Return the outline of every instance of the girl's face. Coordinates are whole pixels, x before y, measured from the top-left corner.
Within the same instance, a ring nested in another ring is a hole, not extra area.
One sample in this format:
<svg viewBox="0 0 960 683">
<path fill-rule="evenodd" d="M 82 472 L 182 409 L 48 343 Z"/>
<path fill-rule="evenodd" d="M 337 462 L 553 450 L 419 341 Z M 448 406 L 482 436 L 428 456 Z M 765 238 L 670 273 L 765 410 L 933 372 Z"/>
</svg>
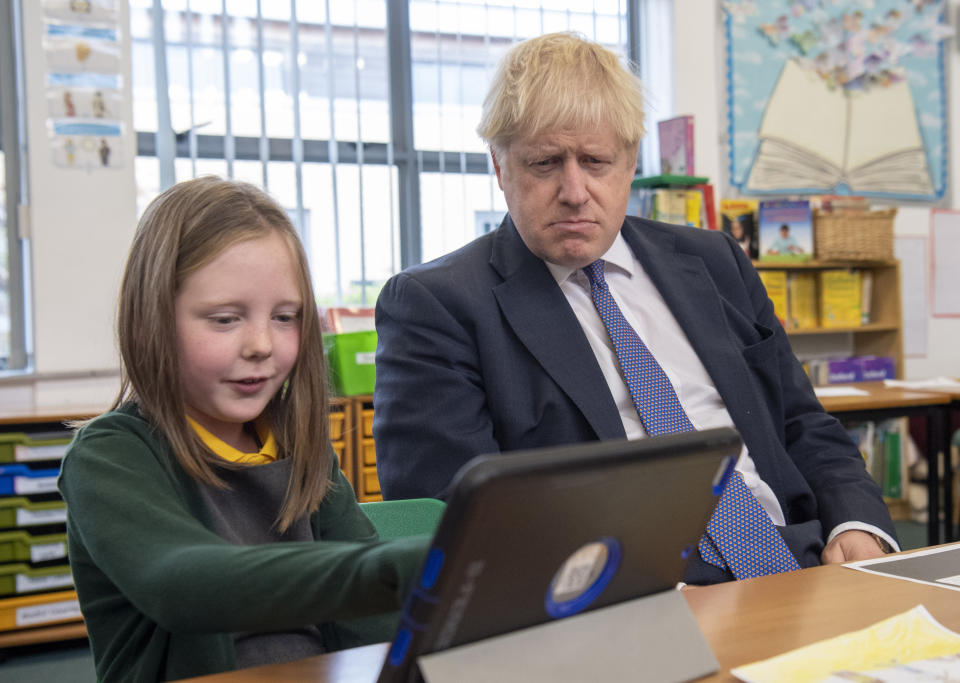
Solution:
<svg viewBox="0 0 960 683">
<path fill-rule="evenodd" d="M 239 242 L 227 248 L 185 279 L 175 301 L 176 330 L 180 379 L 185 399 L 187 414 L 220 439 L 245 452 L 250 452 L 250 438 L 243 428 L 243 424 L 258 417 L 289 376 L 298 355 L 302 302 L 294 258 L 286 241 L 278 232 L 271 231 L 268 235 Z"/>
</svg>

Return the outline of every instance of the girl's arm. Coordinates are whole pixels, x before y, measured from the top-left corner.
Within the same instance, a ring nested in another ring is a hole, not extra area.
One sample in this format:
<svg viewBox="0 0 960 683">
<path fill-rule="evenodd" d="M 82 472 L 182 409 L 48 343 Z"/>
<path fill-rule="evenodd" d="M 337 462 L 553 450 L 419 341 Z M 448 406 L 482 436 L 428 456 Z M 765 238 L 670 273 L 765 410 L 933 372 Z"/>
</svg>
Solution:
<svg viewBox="0 0 960 683">
<path fill-rule="evenodd" d="M 75 573 L 82 604 L 86 596 L 128 605 L 166 630 L 192 632 L 264 631 L 399 609 L 429 542 L 429 537 L 414 537 L 386 543 L 365 543 L 341 540 L 241 546 L 228 543 L 204 526 L 190 511 L 183 486 L 165 465 L 164 447 L 143 422 L 124 415 L 91 424 L 79 435 L 64 461 L 59 486 L 68 506 L 71 544 L 82 549 L 90 564 Z M 356 526 L 358 522 L 349 503 L 337 498 L 334 504 L 342 506 L 346 524 Z M 128 429 L 131 419 L 145 426 L 141 429 Z M 328 528 L 336 528 L 334 509 Z M 123 429 L 116 428 L 118 419 L 124 419 Z"/>
</svg>

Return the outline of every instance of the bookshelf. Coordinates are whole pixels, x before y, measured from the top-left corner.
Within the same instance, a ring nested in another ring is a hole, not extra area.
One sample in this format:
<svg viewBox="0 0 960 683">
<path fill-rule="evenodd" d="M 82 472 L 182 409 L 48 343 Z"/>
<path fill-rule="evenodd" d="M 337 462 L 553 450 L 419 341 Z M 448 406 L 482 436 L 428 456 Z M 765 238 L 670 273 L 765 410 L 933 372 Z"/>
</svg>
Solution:
<svg viewBox="0 0 960 683">
<path fill-rule="evenodd" d="M 823 337 L 823 346 L 829 348 L 829 335 L 845 337 L 837 343 L 855 356 L 889 356 L 893 359 L 896 377 L 903 378 L 903 320 L 900 301 L 900 262 L 895 260 L 881 261 L 814 261 L 800 263 L 770 263 L 758 260 L 752 263 L 758 270 L 819 271 L 840 268 L 850 268 L 863 271 L 870 271 L 873 275 L 873 283 L 870 300 L 870 322 L 854 327 L 819 327 L 785 330 L 792 343 L 802 338 Z"/>
</svg>

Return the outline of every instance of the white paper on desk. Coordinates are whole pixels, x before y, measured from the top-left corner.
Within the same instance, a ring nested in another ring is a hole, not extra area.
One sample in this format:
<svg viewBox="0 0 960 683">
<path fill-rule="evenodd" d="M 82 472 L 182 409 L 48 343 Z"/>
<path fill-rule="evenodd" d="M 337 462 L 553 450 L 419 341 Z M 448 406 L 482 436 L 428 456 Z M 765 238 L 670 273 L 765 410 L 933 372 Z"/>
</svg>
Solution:
<svg viewBox="0 0 960 683">
<path fill-rule="evenodd" d="M 855 396 L 868 396 L 869 392 L 855 387 L 839 385 L 840 386 L 814 387 L 815 394 L 819 397 L 832 397 Z"/>
<path fill-rule="evenodd" d="M 769 659 L 733 669 L 731 673 L 739 679 L 748 683 L 812 683 L 816 681 L 869 681 L 873 683 L 892 683 L 899 679 L 876 676 L 894 666 L 953 656 L 960 653 L 960 636 L 936 621 L 922 604 L 910 610 L 881 621 L 869 627 L 817 642 Z"/>
<path fill-rule="evenodd" d="M 943 376 L 920 380 L 884 380 L 884 385 L 892 387 L 917 390 L 931 390 L 936 391 L 936 389 L 954 391 L 960 391 L 960 382 L 954 379 Z"/>
<path fill-rule="evenodd" d="M 824 678 L 820 683 L 849 683 L 853 680 L 861 681 L 865 680 L 871 683 L 928 683 L 932 681 L 941 681 L 945 683 L 960 680 L 960 653 L 906 663 L 881 669 L 869 670 L 869 676 L 863 675 L 859 678 L 852 678 L 849 672 L 838 673 Z"/>
<path fill-rule="evenodd" d="M 949 545 L 907 553 L 848 563 L 844 566 L 852 569 L 939 587 L 960 592 L 960 542 Z"/>
</svg>

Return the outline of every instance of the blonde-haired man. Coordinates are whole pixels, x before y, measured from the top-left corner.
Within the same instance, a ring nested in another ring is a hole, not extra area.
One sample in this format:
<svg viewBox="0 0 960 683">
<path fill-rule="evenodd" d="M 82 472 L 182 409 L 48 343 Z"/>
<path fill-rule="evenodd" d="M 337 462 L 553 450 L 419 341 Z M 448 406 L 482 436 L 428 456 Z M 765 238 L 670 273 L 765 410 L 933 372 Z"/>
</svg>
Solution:
<svg viewBox="0 0 960 683">
<path fill-rule="evenodd" d="M 740 478 L 785 543 L 790 564 L 771 570 L 873 557 L 896 545 L 891 518 L 855 447 L 839 423 L 823 411 L 790 347 L 755 270 L 736 242 L 723 233 L 673 226 L 625 215 L 643 126 L 642 94 L 636 78 L 607 49 L 573 34 L 550 34 L 518 44 L 504 57 L 487 96 L 478 132 L 486 140 L 509 211 L 499 229 L 436 261 L 408 269 L 387 282 L 377 304 L 378 349 L 374 431 L 382 491 L 387 498 L 442 496 L 458 468 L 478 454 L 600 439 L 637 438 L 659 431 L 644 421 L 643 391 L 624 378 L 618 344 L 608 331 L 611 304 L 652 356 L 686 430 L 735 425 L 746 444 L 737 466 Z M 710 584 L 735 577 L 722 561 L 712 563 L 694 556 L 684 580 Z"/>
</svg>

